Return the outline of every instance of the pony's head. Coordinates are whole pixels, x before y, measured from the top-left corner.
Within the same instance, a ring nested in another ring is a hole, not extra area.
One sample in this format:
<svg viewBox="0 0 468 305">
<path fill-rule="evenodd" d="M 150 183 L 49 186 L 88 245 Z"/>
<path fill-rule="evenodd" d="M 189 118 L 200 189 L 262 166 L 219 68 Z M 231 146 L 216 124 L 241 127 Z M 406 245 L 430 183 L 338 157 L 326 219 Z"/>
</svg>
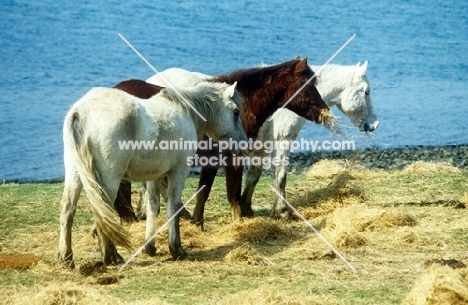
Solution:
<svg viewBox="0 0 468 305">
<path fill-rule="evenodd" d="M 205 133 L 210 137 L 217 141 L 231 142 L 233 140 L 237 142 L 247 141 L 247 137 L 244 130 L 240 117 L 241 109 L 243 105 L 243 100 L 240 94 L 236 90 L 237 82 L 231 85 L 224 83 L 221 85 L 219 92 L 222 97 L 223 106 L 219 108 L 219 110 L 213 118 L 212 127 Z M 231 151 L 235 154 L 239 154 L 242 152 L 238 149 L 234 149 Z"/>
<path fill-rule="evenodd" d="M 360 131 L 371 132 L 378 128 L 379 122 L 376 114 L 374 110 L 371 98 L 371 88 L 366 74 L 368 63 L 366 60 L 362 66 L 359 62 L 356 66 L 353 66 L 353 76 L 349 78 L 351 83 L 346 85 L 339 98 L 340 100 L 336 105 L 351 121 Z"/>
<path fill-rule="evenodd" d="M 171 88 L 166 88 L 161 91 L 161 94 L 173 101 L 177 101 L 190 115 L 193 118 L 199 139 L 205 136 L 209 136 L 216 141 L 228 141 L 231 139 L 238 142 L 247 140 L 240 117 L 241 108 L 243 105 L 243 100 L 240 94 L 236 90 L 237 82 L 232 85 L 224 83 L 202 81 L 192 87 L 179 87 L 174 90 Z M 236 155 L 241 151 L 233 151 Z"/>
<path fill-rule="evenodd" d="M 307 57 L 302 59 L 297 57 L 290 62 L 286 62 L 290 65 L 290 76 L 288 80 L 290 84 L 287 88 L 284 96 L 288 98 L 286 108 L 305 118 L 316 122 L 316 123 L 328 125 L 332 117 L 330 114 L 329 108 L 323 100 L 315 85 L 315 78 L 311 79 L 314 75 L 314 73 L 307 63 Z"/>
</svg>

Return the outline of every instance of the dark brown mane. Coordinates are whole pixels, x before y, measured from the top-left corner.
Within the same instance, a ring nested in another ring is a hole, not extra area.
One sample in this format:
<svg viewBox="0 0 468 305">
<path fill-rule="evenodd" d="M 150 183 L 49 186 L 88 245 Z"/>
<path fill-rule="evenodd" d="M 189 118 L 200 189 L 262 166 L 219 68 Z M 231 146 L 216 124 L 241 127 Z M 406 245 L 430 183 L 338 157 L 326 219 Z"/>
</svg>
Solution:
<svg viewBox="0 0 468 305">
<path fill-rule="evenodd" d="M 160 92 L 164 88 L 159 86 L 148 83 L 142 80 L 134 79 L 130 79 L 121 82 L 112 87 L 123 91 L 136 97 L 143 99 L 147 99 L 155 95 Z"/>
<path fill-rule="evenodd" d="M 237 81 L 239 86 L 240 82 L 245 82 L 247 86 L 241 86 L 244 88 L 252 89 L 256 89 L 260 88 L 265 85 L 265 81 L 272 77 L 276 77 L 284 75 L 286 73 L 290 74 L 293 73 L 296 66 L 300 60 L 297 58 L 290 61 L 285 62 L 275 65 L 270 66 L 258 67 L 247 69 L 240 69 L 233 72 L 229 74 L 222 74 L 214 77 L 213 81 L 224 82 L 231 84 Z M 309 67 L 308 71 L 306 70 L 305 76 L 309 78 L 313 76 L 314 73 Z M 316 79 L 314 78 L 311 83 L 315 86 Z"/>
</svg>

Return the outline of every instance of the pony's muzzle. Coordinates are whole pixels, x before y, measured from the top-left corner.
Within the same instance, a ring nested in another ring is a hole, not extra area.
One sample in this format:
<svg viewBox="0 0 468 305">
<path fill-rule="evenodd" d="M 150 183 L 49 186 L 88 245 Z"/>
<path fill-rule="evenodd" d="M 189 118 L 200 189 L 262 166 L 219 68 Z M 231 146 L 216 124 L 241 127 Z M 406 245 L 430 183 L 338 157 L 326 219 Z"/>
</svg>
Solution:
<svg viewBox="0 0 468 305">
<path fill-rule="evenodd" d="M 363 126 L 363 130 L 366 132 L 371 132 L 377 129 L 380 123 L 379 121 L 375 121 L 375 122 L 371 124 L 368 123 L 364 123 Z"/>
</svg>

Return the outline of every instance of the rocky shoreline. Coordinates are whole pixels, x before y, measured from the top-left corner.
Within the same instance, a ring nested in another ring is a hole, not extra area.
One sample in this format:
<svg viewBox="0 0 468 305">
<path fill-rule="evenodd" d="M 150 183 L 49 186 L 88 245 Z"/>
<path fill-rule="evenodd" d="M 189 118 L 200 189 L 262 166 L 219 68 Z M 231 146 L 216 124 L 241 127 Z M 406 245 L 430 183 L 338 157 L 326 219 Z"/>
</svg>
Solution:
<svg viewBox="0 0 468 305">
<path fill-rule="evenodd" d="M 344 151 L 322 152 L 315 153 L 309 152 L 304 152 L 292 153 L 289 160 L 290 164 L 288 168 L 289 171 L 300 171 L 323 159 L 346 159 L 350 161 L 354 161 L 365 168 L 372 169 L 401 169 L 410 164 L 416 161 L 437 162 L 447 162 L 458 168 L 468 170 L 468 145 L 446 145 L 444 146 L 407 146 L 403 148 L 397 148 L 383 149 L 373 148 L 362 150 L 352 150 Z"/>
</svg>

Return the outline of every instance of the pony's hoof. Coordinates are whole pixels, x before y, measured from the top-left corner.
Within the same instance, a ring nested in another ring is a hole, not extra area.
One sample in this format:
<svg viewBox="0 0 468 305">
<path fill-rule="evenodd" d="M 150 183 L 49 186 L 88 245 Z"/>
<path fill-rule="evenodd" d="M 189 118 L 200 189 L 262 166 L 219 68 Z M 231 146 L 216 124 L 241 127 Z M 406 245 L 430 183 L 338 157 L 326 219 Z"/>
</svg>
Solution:
<svg viewBox="0 0 468 305">
<path fill-rule="evenodd" d="M 143 252 L 149 256 L 153 257 L 156 256 L 156 247 L 153 245 L 147 244 L 144 249 Z"/>
<path fill-rule="evenodd" d="M 137 211 L 136 216 L 138 219 L 138 220 L 143 221 L 145 221 L 147 217 L 146 218 L 146 213 L 144 212 L 138 212 Z"/>
<path fill-rule="evenodd" d="M 199 220 L 192 217 L 190 222 L 195 225 L 201 228 L 202 231 L 204 231 L 204 219 Z"/>
<path fill-rule="evenodd" d="M 191 220 L 192 217 L 189 211 L 188 211 L 184 208 L 183 208 L 180 213 L 181 214 L 179 214 L 181 218 L 183 218 L 187 220 Z"/>
<path fill-rule="evenodd" d="M 124 259 L 116 252 L 112 255 L 108 255 L 108 256 L 103 258 L 103 261 L 106 266 L 113 265 L 118 265 L 124 263 Z"/>
<path fill-rule="evenodd" d="M 61 260 L 60 262 L 59 260 L 59 265 L 65 269 L 71 270 L 75 269 L 75 266 L 74 261 L 70 260 Z"/>
<path fill-rule="evenodd" d="M 274 210 L 273 210 L 270 216 L 273 218 L 277 219 L 288 220 L 292 218 L 292 214 L 290 210 L 286 209 L 283 209 L 278 211 Z"/>
<path fill-rule="evenodd" d="M 187 258 L 187 253 L 184 251 L 182 247 L 181 247 L 176 250 L 174 250 L 170 249 L 170 250 L 173 260 L 177 261 L 178 260 L 183 260 Z"/>
<path fill-rule="evenodd" d="M 241 211 L 241 217 L 253 217 L 254 215 L 254 213 L 252 209 L 250 208 L 246 208 L 246 209 Z"/>
</svg>

